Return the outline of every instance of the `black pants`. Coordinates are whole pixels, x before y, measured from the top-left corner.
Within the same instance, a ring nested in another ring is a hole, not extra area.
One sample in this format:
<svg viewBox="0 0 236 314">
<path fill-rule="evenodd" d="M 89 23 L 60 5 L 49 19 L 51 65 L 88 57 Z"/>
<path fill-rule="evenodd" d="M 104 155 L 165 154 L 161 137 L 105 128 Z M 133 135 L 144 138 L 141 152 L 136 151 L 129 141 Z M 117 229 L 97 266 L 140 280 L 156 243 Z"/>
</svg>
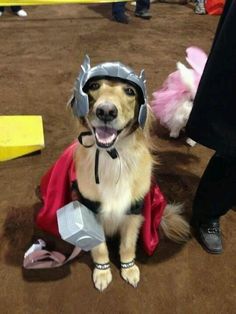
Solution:
<svg viewBox="0 0 236 314">
<path fill-rule="evenodd" d="M 193 205 L 193 216 L 192 218 L 193 222 L 208 222 L 214 219 L 216 219 L 225 214 L 231 208 L 236 205 L 236 157 L 227 157 L 220 155 L 216 153 L 211 159 L 200 181 L 196 194 Z"/>
<path fill-rule="evenodd" d="M 10 7 L 12 11 L 12 12 L 16 13 L 17 12 L 20 10 L 21 10 L 21 6 L 12 6 Z M 0 12 L 4 12 L 5 7 L 0 6 L 2 7 L 0 7 Z"/>
<path fill-rule="evenodd" d="M 126 2 L 113 2 L 112 5 L 112 14 L 115 15 L 121 15 L 125 13 L 125 8 Z M 135 11 L 138 12 L 140 12 L 144 10 L 149 10 L 150 6 L 150 0 L 137 0 L 136 3 L 136 7 Z"/>
</svg>

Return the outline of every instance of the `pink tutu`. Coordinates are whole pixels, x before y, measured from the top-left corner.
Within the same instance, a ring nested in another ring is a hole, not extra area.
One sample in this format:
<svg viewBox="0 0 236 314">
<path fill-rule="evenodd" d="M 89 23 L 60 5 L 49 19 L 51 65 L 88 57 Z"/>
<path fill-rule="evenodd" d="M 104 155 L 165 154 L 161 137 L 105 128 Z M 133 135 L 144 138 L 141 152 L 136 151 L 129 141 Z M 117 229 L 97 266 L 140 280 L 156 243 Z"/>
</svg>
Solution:
<svg viewBox="0 0 236 314">
<path fill-rule="evenodd" d="M 171 118 L 172 118 L 180 104 L 184 103 L 186 101 L 191 101 L 194 99 L 205 65 L 207 59 L 207 55 L 200 49 L 196 47 L 189 47 L 186 51 L 187 55 L 186 59 L 189 64 L 192 68 L 188 68 L 183 65 L 179 63 L 181 66 L 185 68 L 185 73 L 191 80 L 191 85 L 187 83 L 187 79 L 188 78 L 184 79 L 184 74 L 182 73 L 180 68 L 176 71 L 170 74 L 164 83 L 162 88 L 153 93 L 153 99 L 151 103 L 152 109 L 157 118 L 160 120 L 161 124 L 166 125 Z"/>
</svg>

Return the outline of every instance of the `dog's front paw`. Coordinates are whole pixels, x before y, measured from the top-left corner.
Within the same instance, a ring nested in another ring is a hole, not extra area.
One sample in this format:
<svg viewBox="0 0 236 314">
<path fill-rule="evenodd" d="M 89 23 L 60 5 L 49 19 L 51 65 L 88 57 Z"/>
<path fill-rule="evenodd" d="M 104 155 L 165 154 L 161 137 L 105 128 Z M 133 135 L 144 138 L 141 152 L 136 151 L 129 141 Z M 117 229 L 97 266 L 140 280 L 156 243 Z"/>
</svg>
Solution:
<svg viewBox="0 0 236 314">
<path fill-rule="evenodd" d="M 135 265 L 129 268 L 121 268 L 121 274 L 122 278 L 130 284 L 135 288 L 137 287 L 138 283 L 140 280 L 140 272 L 138 266 Z"/>
<path fill-rule="evenodd" d="M 171 131 L 169 136 L 172 138 L 178 138 L 179 136 L 179 132 Z"/>
<path fill-rule="evenodd" d="M 94 284 L 97 289 L 102 292 L 102 291 L 106 289 L 112 280 L 112 276 L 111 271 L 110 269 L 103 270 L 95 268 L 93 272 L 93 278 Z"/>
</svg>

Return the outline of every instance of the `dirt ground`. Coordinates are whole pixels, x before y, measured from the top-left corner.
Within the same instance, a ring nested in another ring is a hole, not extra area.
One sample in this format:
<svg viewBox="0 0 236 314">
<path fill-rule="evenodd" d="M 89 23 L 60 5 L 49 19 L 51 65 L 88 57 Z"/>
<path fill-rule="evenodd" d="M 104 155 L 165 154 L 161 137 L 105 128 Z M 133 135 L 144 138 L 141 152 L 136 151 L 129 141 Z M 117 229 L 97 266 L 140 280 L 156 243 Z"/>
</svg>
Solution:
<svg viewBox="0 0 236 314">
<path fill-rule="evenodd" d="M 117 60 L 129 65 L 138 71 L 144 68 L 146 72 L 149 97 L 175 67 L 175 61 L 184 61 L 185 49 L 191 45 L 196 45 L 208 52 L 216 29 L 218 17 L 193 15 L 192 7 L 179 5 L 156 3 L 151 8 L 153 17 L 149 22 L 133 17 L 134 7 L 127 6 L 132 19 L 130 25 L 122 25 L 111 21 L 111 5 L 83 5 L 37 6 L 27 8 L 29 16 L 23 20 L 7 12 L 0 19 L 0 115 L 27 114 L 43 115 L 46 146 L 40 155 L 26 157 L 6 162 L 0 164 L 0 229 L 1 233 L 0 276 L 1 285 L 0 294 L 0 313 L 20 314 L 47 313 L 51 314 L 92 313 L 136 313 L 189 314 L 208 313 L 231 314 L 235 312 L 235 237 L 235 216 L 232 210 L 222 220 L 222 226 L 225 252 L 219 256 L 208 255 L 193 238 L 183 247 L 163 239 L 152 258 L 145 256 L 141 249 L 138 249 L 137 262 L 141 270 L 141 282 L 135 290 L 121 279 L 118 267 L 117 243 L 111 244 L 113 281 L 106 291 L 99 293 L 93 286 L 91 278 L 92 263 L 89 254 L 83 254 L 70 264 L 58 269 L 50 270 L 22 270 L 22 261 L 24 252 L 31 242 L 32 237 L 41 233 L 33 228 L 33 211 L 41 207 L 34 191 L 41 177 L 62 151 L 77 135 L 71 113 L 67 111 L 65 106 L 84 55 L 88 53 L 93 63 Z M 186 216 L 190 216 L 192 199 L 201 175 L 212 153 L 200 145 L 190 148 L 185 144 L 184 136 L 177 140 L 169 140 L 167 131 L 157 124 L 156 130 L 160 158 L 163 164 L 158 168 L 157 178 L 161 187 L 170 201 L 185 202 Z M 57 243 L 65 252 L 69 252 L 71 248 L 63 243 Z"/>
</svg>

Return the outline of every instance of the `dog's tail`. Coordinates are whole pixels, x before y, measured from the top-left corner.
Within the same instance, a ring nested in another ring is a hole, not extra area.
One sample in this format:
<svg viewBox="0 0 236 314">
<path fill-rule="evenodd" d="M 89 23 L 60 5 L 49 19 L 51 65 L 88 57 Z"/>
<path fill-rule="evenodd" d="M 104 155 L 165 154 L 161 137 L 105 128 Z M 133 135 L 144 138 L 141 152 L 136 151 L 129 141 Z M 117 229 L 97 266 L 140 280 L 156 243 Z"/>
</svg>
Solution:
<svg viewBox="0 0 236 314">
<path fill-rule="evenodd" d="M 162 219 L 160 225 L 161 229 L 166 237 L 167 237 L 171 240 L 178 243 L 185 242 L 189 239 L 190 235 L 190 227 L 189 223 L 185 220 L 181 214 L 182 214 L 183 210 L 183 205 L 181 204 L 169 204 L 165 207 Z"/>
</svg>

